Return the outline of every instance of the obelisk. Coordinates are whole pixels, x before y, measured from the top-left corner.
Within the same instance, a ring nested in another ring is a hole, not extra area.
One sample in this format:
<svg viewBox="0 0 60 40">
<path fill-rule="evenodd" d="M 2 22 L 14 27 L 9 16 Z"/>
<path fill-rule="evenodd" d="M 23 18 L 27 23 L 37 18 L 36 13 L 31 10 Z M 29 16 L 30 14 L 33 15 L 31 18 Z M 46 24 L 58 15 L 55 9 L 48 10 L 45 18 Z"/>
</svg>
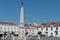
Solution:
<svg viewBox="0 0 60 40">
<path fill-rule="evenodd" d="M 20 33 L 19 34 L 20 40 L 26 40 L 25 34 L 25 30 L 24 19 L 24 13 L 23 2 L 21 2 L 21 6 L 20 17 L 20 24 L 19 29 L 20 27 Z"/>
</svg>

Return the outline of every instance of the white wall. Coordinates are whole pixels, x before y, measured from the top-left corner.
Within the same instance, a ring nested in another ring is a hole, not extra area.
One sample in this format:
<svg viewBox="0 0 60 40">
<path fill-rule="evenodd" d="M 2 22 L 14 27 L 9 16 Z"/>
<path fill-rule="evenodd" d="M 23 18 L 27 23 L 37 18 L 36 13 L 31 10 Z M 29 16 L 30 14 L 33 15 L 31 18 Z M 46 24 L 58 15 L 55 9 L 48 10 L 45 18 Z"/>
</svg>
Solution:
<svg viewBox="0 0 60 40">
<path fill-rule="evenodd" d="M 52 35 L 50 34 L 53 33 L 54 38 L 55 36 L 56 27 L 51 28 L 53 29 L 52 31 L 50 26 L 47 31 L 48 32 L 48 36 Z M 39 30 L 40 31 L 44 34 L 46 34 L 45 31 L 46 33 L 46 28 L 42 28 L 44 29 L 42 31 L 41 28 L 38 28 L 38 31 L 37 28 L 35 28 L 35 32 L 34 30 L 36 36 Z M 60 27 L 58 27 L 58 33 L 57 37 L 60 37 Z M 30 32 L 30 29 L 26 30 L 30 33 L 29 34 L 33 33 L 32 28 Z"/>
<path fill-rule="evenodd" d="M 7 32 L 11 33 L 12 31 L 16 34 L 18 34 L 20 30 L 18 26 L 9 26 L 7 25 L 3 26 L 4 25 L 0 26 L 0 33 L 3 33 L 6 31 Z M 2 31 L 3 32 L 1 32 L 1 31 Z"/>
</svg>

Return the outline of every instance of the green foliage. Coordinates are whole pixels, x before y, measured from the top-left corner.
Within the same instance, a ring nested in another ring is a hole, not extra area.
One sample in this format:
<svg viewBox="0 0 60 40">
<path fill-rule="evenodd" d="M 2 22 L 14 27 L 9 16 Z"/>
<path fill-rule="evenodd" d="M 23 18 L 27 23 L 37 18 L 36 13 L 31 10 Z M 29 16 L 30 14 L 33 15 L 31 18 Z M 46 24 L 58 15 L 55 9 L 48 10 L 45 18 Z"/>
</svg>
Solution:
<svg viewBox="0 0 60 40">
<path fill-rule="evenodd" d="M 25 35 L 27 35 L 29 33 L 26 31 Z"/>
<path fill-rule="evenodd" d="M 41 36 L 42 32 L 40 30 L 37 34 Z"/>
</svg>

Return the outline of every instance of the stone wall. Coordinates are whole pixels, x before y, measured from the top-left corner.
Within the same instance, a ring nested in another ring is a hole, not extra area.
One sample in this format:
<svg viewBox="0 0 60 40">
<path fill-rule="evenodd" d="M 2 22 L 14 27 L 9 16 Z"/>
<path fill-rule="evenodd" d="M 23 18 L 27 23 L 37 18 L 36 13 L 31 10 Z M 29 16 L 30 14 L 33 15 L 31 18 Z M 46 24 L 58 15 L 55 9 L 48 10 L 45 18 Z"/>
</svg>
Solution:
<svg viewBox="0 0 60 40">
<path fill-rule="evenodd" d="M 34 38 L 33 37 L 29 37 L 29 38 L 26 39 L 29 40 L 60 40 L 60 37 L 40 37 L 40 39 Z"/>
<path fill-rule="evenodd" d="M 41 39 L 39 40 L 60 40 L 60 37 L 41 37 Z"/>
</svg>

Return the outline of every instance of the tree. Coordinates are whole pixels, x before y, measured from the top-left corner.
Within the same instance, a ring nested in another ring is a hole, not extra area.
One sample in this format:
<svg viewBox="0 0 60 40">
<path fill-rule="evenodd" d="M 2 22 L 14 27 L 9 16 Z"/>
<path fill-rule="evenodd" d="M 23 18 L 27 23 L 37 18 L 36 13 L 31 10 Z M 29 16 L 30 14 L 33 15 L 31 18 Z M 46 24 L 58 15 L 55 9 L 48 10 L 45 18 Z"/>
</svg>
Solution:
<svg viewBox="0 0 60 40">
<path fill-rule="evenodd" d="M 7 34 L 7 32 L 4 32 L 4 38 Z"/>
<path fill-rule="evenodd" d="M 47 34 L 48 34 L 48 32 L 44 32 Z"/>
<path fill-rule="evenodd" d="M 41 36 L 42 32 L 40 30 L 37 34 Z"/>
<path fill-rule="evenodd" d="M 7 34 L 7 32 L 4 32 L 4 34 Z"/>
<path fill-rule="evenodd" d="M 27 35 L 29 33 L 26 31 L 25 35 Z"/>
<path fill-rule="evenodd" d="M 0 34 L 0 40 L 1 40 L 2 34 Z"/>
<path fill-rule="evenodd" d="M 44 36 L 48 36 L 48 32 L 46 31 L 45 33 L 47 34 Z"/>
<path fill-rule="evenodd" d="M 56 35 L 58 35 L 58 31 L 55 31 Z"/>
<path fill-rule="evenodd" d="M 10 34 L 14 35 L 16 33 L 13 32 Z"/>
</svg>

